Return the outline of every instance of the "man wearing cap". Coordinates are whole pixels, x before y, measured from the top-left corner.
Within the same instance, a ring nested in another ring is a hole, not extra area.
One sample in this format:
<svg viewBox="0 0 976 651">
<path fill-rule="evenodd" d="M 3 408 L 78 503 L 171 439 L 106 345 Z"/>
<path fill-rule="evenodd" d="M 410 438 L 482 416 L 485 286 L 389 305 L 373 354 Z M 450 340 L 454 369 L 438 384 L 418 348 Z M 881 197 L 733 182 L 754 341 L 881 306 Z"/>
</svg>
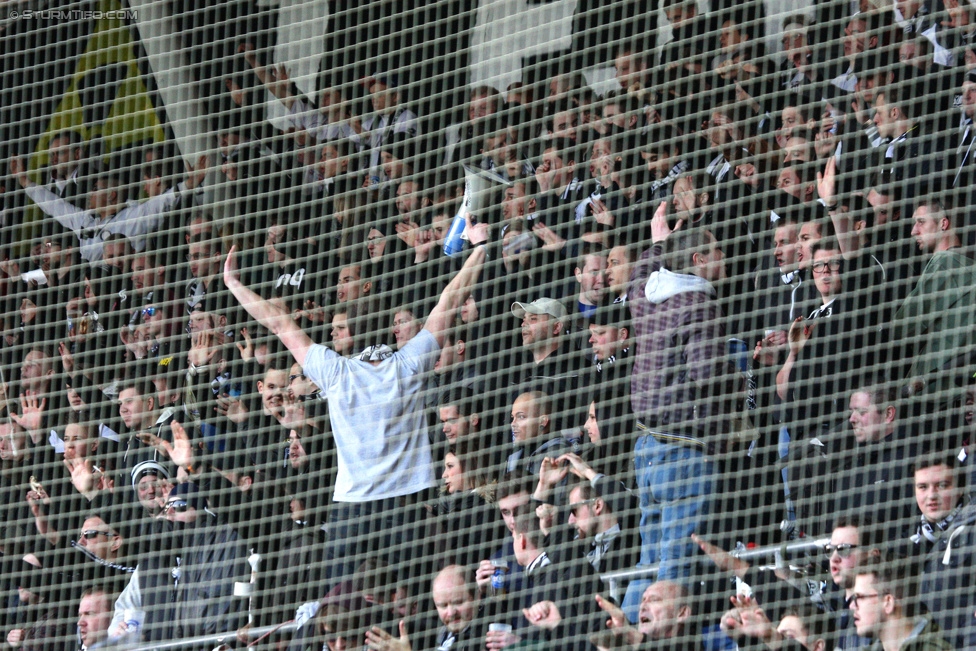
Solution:
<svg viewBox="0 0 976 651">
<path fill-rule="evenodd" d="M 141 554 L 155 545 L 162 528 L 161 516 L 167 496 L 173 485 L 170 473 L 161 463 L 151 460 L 146 460 L 133 467 L 125 484 L 131 488 L 135 498 L 132 502 L 132 510 L 127 512 L 132 520 L 130 531 L 140 549 L 136 551 L 129 551 L 137 560 Z"/>
<path fill-rule="evenodd" d="M 550 298 L 540 298 L 530 303 L 512 303 L 512 314 L 521 321 L 521 338 L 525 353 L 523 361 L 519 368 L 518 393 L 529 391 L 540 391 L 550 396 L 553 402 L 553 431 L 561 431 L 575 424 L 577 420 L 569 411 L 577 392 L 585 383 L 585 377 L 581 370 L 582 360 L 565 331 L 567 322 L 567 310 L 561 302 Z"/>
<path fill-rule="evenodd" d="M 326 394 L 338 461 L 333 500 L 335 505 L 329 516 L 330 550 L 329 577 L 334 584 L 354 569 L 359 558 L 347 540 L 381 529 L 390 540 L 378 541 L 380 549 L 398 549 L 394 536 L 408 541 L 414 536 L 410 526 L 402 526 L 406 517 L 414 517 L 417 510 L 403 508 L 409 501 L 419 499 L 436 484 L 424 410 L 427 373 L 431 372 L 444 342 L 444 334 L 476 281 L 485 258 L 484 247 L 477 247 L 445 290 L 426 320 L 424 329 L 395 354 L 377 347 L 367 349 L 364 359 L 347 359 L 321 344 L 315 344 L 286 311 L 256 294 L 240 282 L 234 249 L 228 254 L 225 266 L 225 283 L 249 314 L 281 339 L 309 378 Z"/>
<path fill-rule="evenodd" d="M 169 472 L 163 465 L 155 461 L 147 460 L 136 465 L 130 472 L 131 485 L 137 499 L 149 517 L 154 518 L 160 515 L 167 495 L 172 485 Z"/>
</svg>

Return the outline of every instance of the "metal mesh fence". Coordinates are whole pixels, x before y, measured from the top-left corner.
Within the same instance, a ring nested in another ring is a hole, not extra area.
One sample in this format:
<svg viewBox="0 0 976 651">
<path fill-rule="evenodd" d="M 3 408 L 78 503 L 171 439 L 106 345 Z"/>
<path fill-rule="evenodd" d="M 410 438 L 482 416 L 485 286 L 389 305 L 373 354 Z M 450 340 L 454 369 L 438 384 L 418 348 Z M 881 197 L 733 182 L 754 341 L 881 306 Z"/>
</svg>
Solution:
<svg viewBox="0 0 976 651">
<path fill-rule="evenodd" d="M 93 0 L 59 8 L 37 1 L 5 5 L 0 24 L 0 199 L 0 388 L 0 644 L 26 649 L 273 647 L 292 651 L 501 649 L 976 648 L 970 451 L 974 396 L 975 232 L 970 204 L 976 89 L 976 9 L 966 0 L 819 3 L 547 0 L 160 3 Z"/>
</svg>

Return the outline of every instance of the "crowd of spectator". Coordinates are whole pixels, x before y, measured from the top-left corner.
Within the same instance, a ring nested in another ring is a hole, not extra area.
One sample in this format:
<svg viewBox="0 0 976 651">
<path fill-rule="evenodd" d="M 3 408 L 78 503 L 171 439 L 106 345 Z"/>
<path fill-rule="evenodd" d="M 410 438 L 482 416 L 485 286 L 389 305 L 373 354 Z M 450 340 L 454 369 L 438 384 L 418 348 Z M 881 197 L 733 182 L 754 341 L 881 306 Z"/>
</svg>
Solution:
<svg viewBox="0 0 976 651">
<path fill-rule="evenodd" d="M 782 53 L 766 54 L 760 6 L 701 13 L 693 0 L 664 0 L 673 38 L 656 52 L 629 43 L 612 43 L 616 87 L 600 96 L 580 71 L 551 66 L 540 83 L 472 87 L 462 111 L 420 116 L 396 67 L 378 68 L 356 84 L 323 70 L 319 97 L 308 97 L 251 42 L 240 43 L 236 70 L 213 101 L 214 153 L 186 164 L 174 144 L 140 142 L 110 153 L 77 129 L 51 134 L 34 161 L 10 156 L 5 233 L 0 275 L 4 322 L 0 351 L 0 628 L 9 647 L 94 649 L 120 642 L 166 642 L 295 621 L 301 626 L 266 643 L 298 649 L 708 649 L 976 649 L 976 509 L 970 491 L 976 394 L 976 229 L 971 192 L 976 186 L 976 7 L 957 0 L 840 3 L 781 19 Z M 820 539 L 816 552 L 752 563 L 732 549 Z M 265 95 L 286 115 L 287 129 L 276 128 L 263 116 Z M 232 218 L 213 216 L 216 203 L 231 207 Z"/>
</svg>

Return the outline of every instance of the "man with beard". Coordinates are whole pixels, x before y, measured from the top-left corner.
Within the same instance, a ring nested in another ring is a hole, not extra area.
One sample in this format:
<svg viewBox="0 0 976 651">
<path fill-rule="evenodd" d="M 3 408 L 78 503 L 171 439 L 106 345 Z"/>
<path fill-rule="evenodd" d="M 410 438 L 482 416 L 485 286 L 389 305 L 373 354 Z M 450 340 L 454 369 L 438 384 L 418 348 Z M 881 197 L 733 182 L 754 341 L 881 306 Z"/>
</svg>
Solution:
<svg viewBox="0 0 976 651">
<path fill-rule="evenodd" d="M 183 483 L 173 488 L 162 510 L 168 525 L 160 538 L 160 551 L 142 557 L 128 584 L 116 602 L 110 630 L 114 638 L 124 637 L 128 640 L 153 642 L 235 631 L 243 624 L 246 616 L 244 600 L 233 598 L 235 582 L 246 582 L 250 574 L 246 553 L 233 530 L 217 522 L 216 516 L 206 508 L 206 501 L 195 484 Z M 125 618 L 126 611 L 140 610 L 145 612 L 145 620 L 141 625 Z"/>
<path fill-rule="evenodd" d="M 581 482 L 569 492 L 569 513 L 568 524 L 576 529 L 578 540 L 583 541 L 581 549 L 587 560 L 597 573 L 613 572 L 633 567 L 638 560 L 639 544 L 635 531 L 627 530 L 611 506 L 615 500 L 610 497 L 605 499 L 590 482 Z M 622 598 L 624 590 L 619 581 L 612 581 L 609 587 L 612 593 L 617 591 Z M 616 500 L 620 504 L 624 500 Z"/>
</svg>

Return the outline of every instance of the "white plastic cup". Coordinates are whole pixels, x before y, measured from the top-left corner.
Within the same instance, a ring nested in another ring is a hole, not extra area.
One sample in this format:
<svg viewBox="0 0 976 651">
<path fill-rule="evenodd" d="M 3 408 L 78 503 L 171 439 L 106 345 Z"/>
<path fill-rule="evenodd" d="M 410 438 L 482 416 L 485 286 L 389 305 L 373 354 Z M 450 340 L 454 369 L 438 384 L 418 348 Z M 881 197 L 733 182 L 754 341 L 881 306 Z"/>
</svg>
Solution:
<svg viewBox="0 0 976 651">
<path fill-rule="evenodd" d="M 134 633 L 140 631 L 144 623 L 146 614 L 145 611 L 136 609 L 125 609 L 123 612 L 123 621 L 126 627 L 127 633 Z"/>
</svg>

